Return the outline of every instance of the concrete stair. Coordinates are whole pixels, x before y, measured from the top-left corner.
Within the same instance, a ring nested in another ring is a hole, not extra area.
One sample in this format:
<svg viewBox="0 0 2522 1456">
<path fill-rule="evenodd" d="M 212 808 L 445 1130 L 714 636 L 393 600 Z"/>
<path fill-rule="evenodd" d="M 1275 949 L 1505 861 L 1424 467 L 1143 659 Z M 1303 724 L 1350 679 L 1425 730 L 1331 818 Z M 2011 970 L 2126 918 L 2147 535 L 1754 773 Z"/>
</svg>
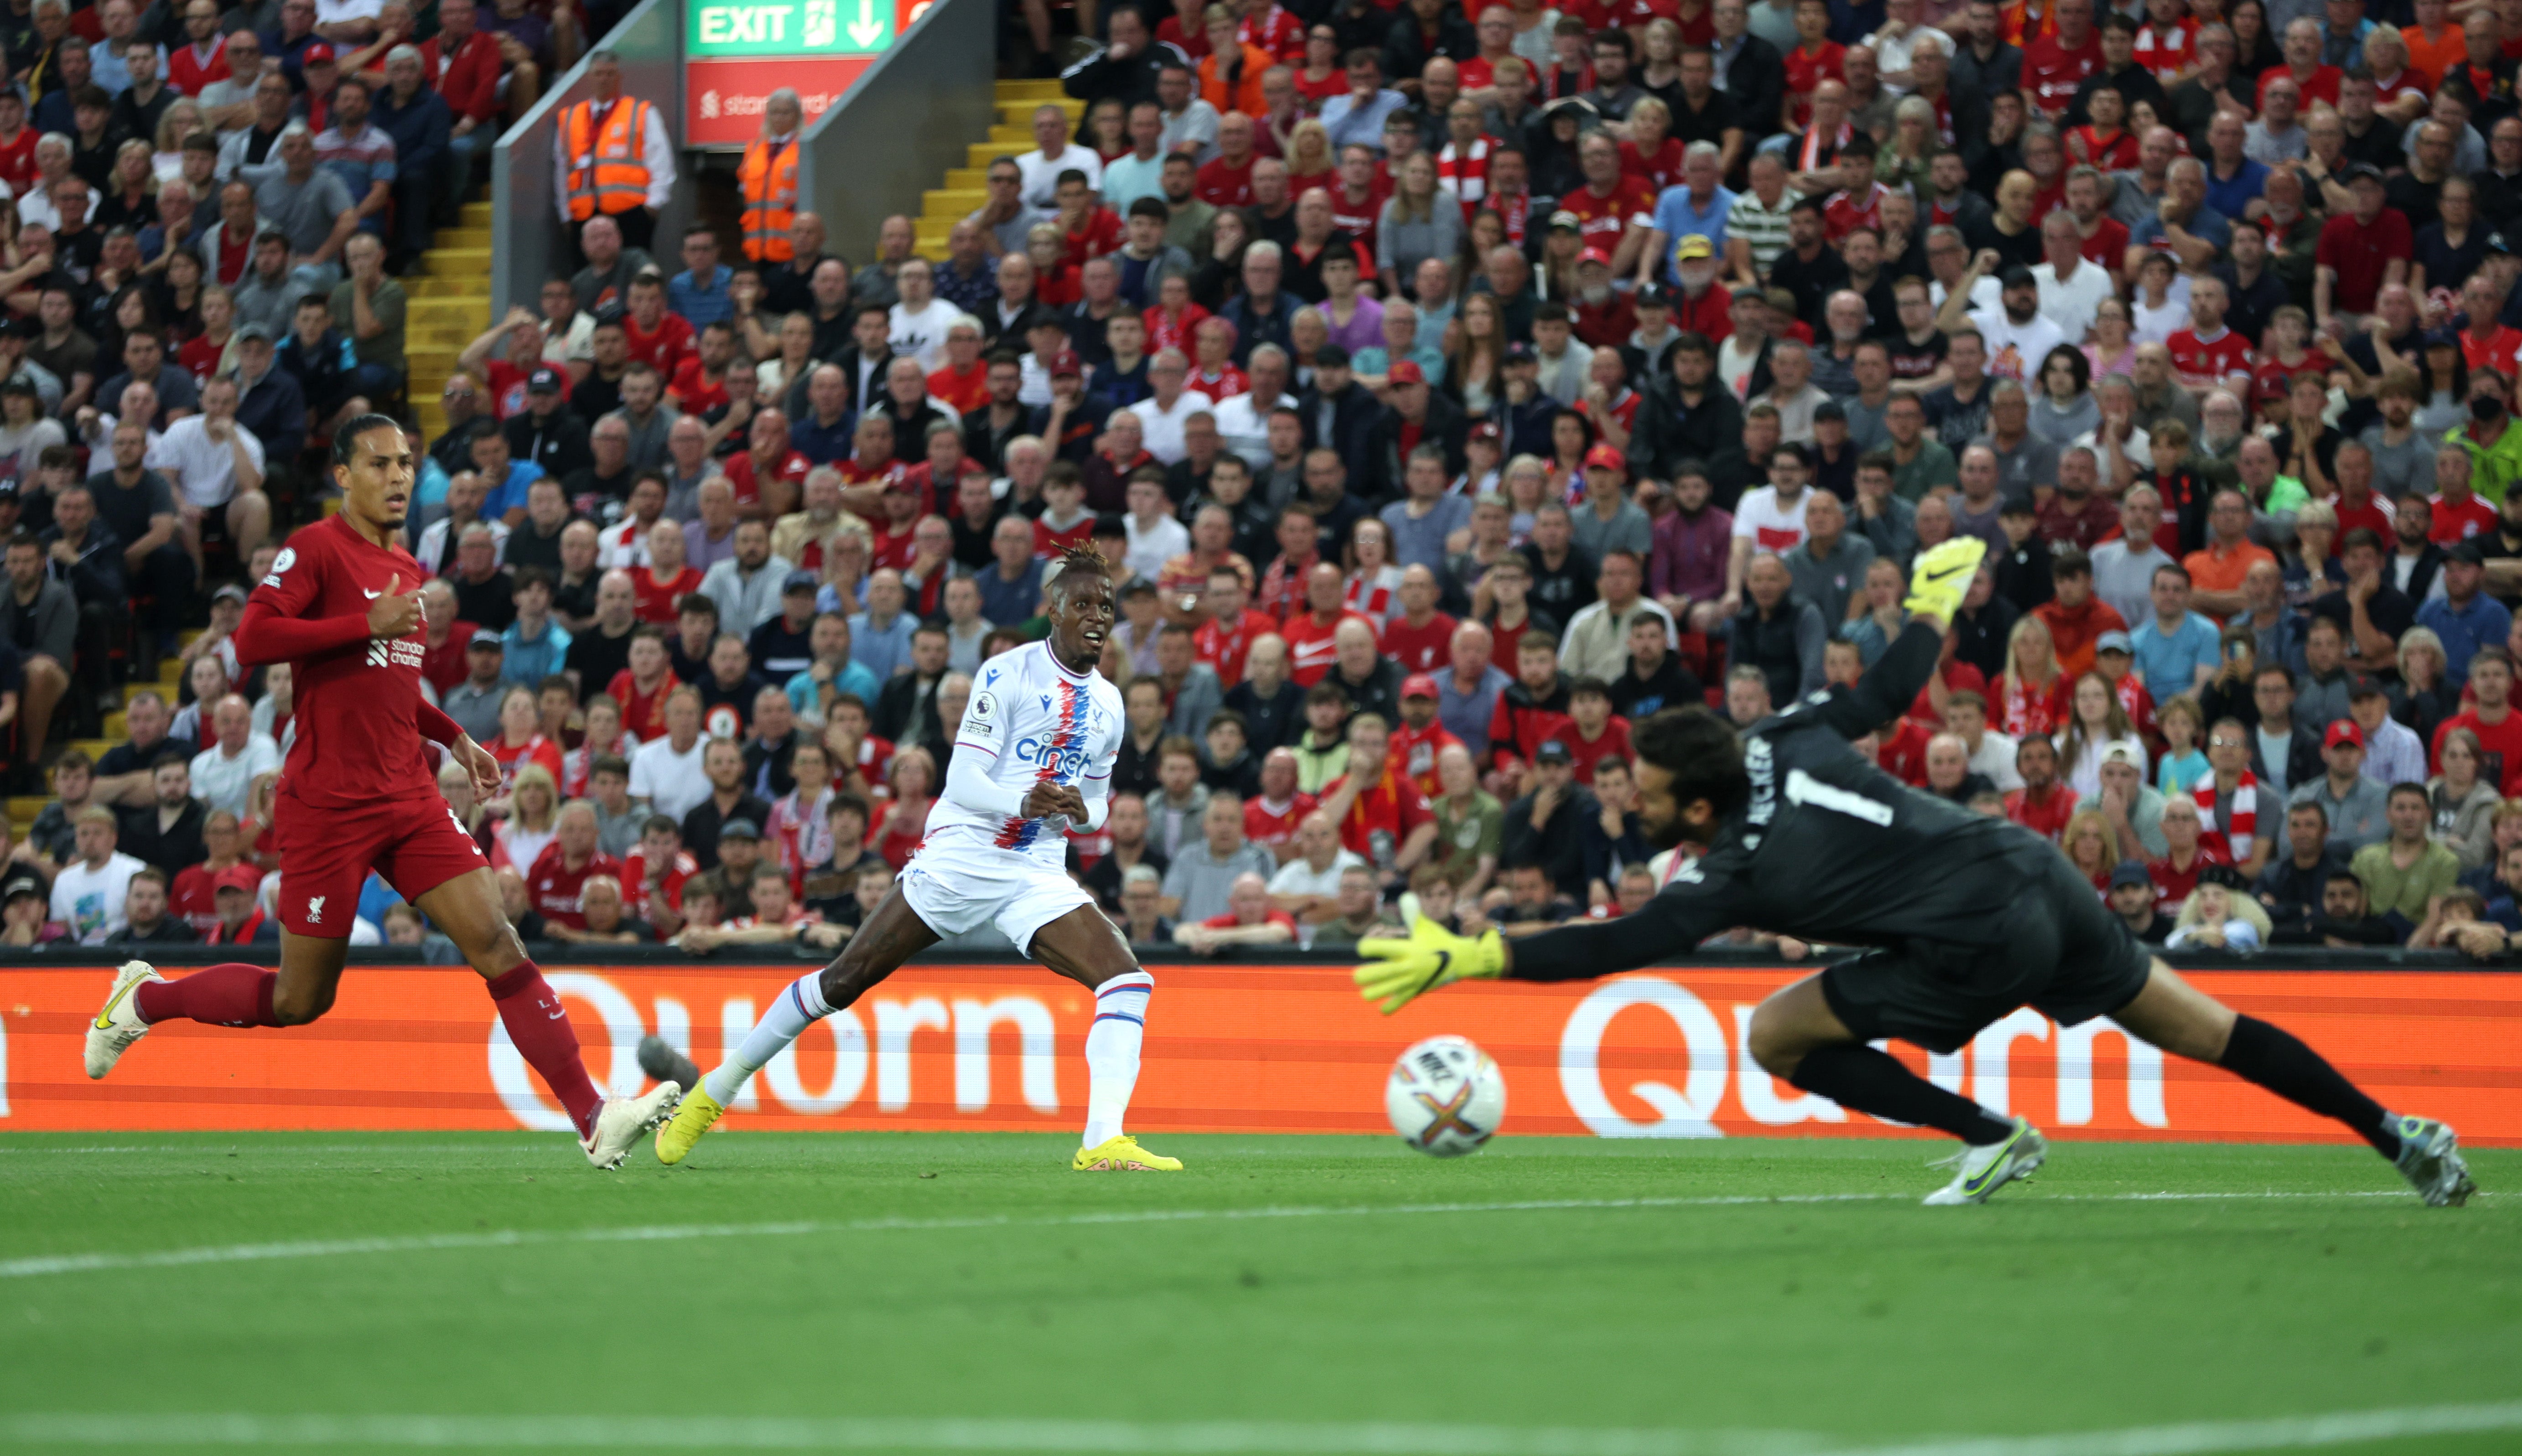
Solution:
<svg viewBox="0 0 2522 1456">
<path fill-rule="evenodd" d="M 490 326 L 491 204 L 486 201 L 464 204 L 458 226 L 440 231 L 422 259 L 424 273 L 402 281 L 411 296 L 406 340 L 410 403 L 426 439 L 433 440 L 445 428 L 440 392 L 463 348 Z"/>
<path fill-rule="evenodd" d="M 937 261 L 947 257 L 947 240 L 954 223 L 980 208 L 986 199 L 986 169 L 995 158 L 1018 156 L 1035 148 L 1030 125 L 1035 109 L 1046 103 L 1059 104 L 1068 116 L 1073 133 L 1083 122 L 1085 104 L 1065 96 L 1056 80 L 1001 80 L 996 83 L 998 118 L 985 139 L 969 144 L 965 165 L 948 169 L 939 188 L 922 193 L 923 211 L 915 220 L 917 254 Z"/>
</svg>

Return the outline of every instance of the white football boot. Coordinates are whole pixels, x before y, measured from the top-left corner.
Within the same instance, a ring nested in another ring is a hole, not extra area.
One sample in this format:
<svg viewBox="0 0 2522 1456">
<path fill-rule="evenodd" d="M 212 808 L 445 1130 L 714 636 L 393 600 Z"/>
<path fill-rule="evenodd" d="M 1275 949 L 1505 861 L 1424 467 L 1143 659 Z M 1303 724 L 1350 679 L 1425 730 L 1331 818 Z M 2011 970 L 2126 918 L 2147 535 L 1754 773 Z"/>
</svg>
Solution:
<svg viewBox="0 0 2522 1456">
<path fill-rule="evenodd" d="M 1966 1147 L 1961 1152 L 1937 1164 L 1957 1166 L 1953 1182 L 1924 1198 L 1926 1205 L 1952 1205 L 1985 1202 L 2003 1184 L 2020 1179 L 2025 1180 L 2045 1161 L 2046 1141 L 2027 1120 L 2017 1117 L 2010 1137 L 1992 1145 Z"/>
<path fill-rule="evenodd" d="M 149 963 L 134 960 L 118 967 L 107 1002 L 85 1030 L 84 1070 L 91 1079 L 102 1079 L 113 1069 L 124 1052 L 147 1032 L 150 1025 L 140 1017 L 136 1006 L 136 989 L 145 982 L 165 980 Z"/>
<path fill-rule="evenodd" d="M 638 1139 L 672 1115 L 681 1096 L 681 1088 L 671 1080 L 636 1098 L 607 1098 L 602 1104 L 592 1133 L 581 1140 L 591 1164 L 600 1171 L 618 1168 Z"/>
</svg>

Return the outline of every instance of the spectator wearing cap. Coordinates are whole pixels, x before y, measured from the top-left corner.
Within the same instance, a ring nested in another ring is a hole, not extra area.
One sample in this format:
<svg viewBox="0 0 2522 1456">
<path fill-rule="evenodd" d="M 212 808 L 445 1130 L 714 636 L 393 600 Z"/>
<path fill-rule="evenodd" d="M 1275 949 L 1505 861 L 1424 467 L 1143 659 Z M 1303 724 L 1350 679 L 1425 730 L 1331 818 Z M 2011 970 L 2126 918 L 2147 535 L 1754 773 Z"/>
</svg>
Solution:
<svg viewBox="0 0 2522 1456">
<path fill-rule="evenodd" d="M 487 741 L 501 732 L 498 709 L 506 687 L 504 672 L 504 640 L 499 631 L 479 627 L 471 632 L 465 655 L 466 678 L 441 695 L 441 708 L 478 741 Z"/>
<path fill-rule="evenodd" d="M 2172 919 L 2160 914 L 2156 905 L 2157 894 L 2153 880 L 2143 863 L 2129 859 L 2118 865 L 2112 873 L 2106 893 L 2106 903 L 2142 944 L 2161 945 L 2173 927 Z"/>
<path fill-rule="evenodd" d="M 2349 855 L 2383 839 L 2388 832 L 2386 788 L 2361 775 L 2365 752 L 2363 732 L 2351 718 L 2330 722 L 2322 737 L 2322 756 L 2326 772 L 2320 779 L 2292 788 L 2288 804 L 2315 803 L 2324 813 L 2330 826 L 2330 839 Z"/>
<path fill-rule="evenodd" d="M 1434 445 L 1444 452 L 1447 479 L 1460 475 L 1469 461 L 1466 446 L 1471 422 L 1460 404 L 1448 395 L 1433 389 L 1417 361 L 1405 358 L 1392 361 L 1387 379 L 1389 401 L 1378 422 L 1370 450 L 1383 479 L 1406 479 L 1405 461 L 1422 445 Z"/>
<path fill-rule="evenodd" d="M 1584 827 L 1588 822 L 1599 820 L 1602 810 L 1588 788 L 1576 784 L 1571 750 L 1562 738 L 1553 735 L 1535 749 L 1530 789 L 1506 807 L 1499 865 L 1508 870 L 1538 866 L 1559 893 L 1579 900 L 1585 895 Z"/>
<path fill-rule="evenodd" d="M 1627 489 L 1628 460 L 1619 449 L 1608 444 L 1596 444 L 1583 456 L 1584 496 L 1582 504 L 1569 512 L 1571 534 L 1578 547 L 1599 561 L 1611 551 L 1630 553 L 1642 564 L 1653 546 L 1653 522 L 1630 497 Z"/>
<path fill-rule="evenodd" d="M 304 448 L 307 406 L 304 394 L 293 375 L 278 367 L 274 332 L 261 323 L 245 323 L 236 330 L 237 365 L 235 376 L 241 391 L 236 412 L 237 423 L 262 444 L 266 461 L 293 462 Z"/>
<path fill-rule="evenodd" d="M 537 466 L 543 475 L 556 480 L 594 463 L 587 423 L 568 405 L 567 378 L 561 369 L 545 364 L 530 370 L 525 379 L 525 410 L 509 415 L 501 427 L 512 459 Z"/>
<path fill-rule="evenodd" d="M 2466 683 L 2470 662 L 2480 647 L 2505 643 L 2512 625 L 2511 612 L 2501 603 L 2482 590 L 2486 554 L 2479 540 L 2460 541 L 2448 551 L 2441 572 L 2443 595 L 2427 597 L 2415 610 L 2414 622 L 2433 631 L 2443 641 L 2447 680 L 2456 684 Z"/>
<path fill-rule="evenodd" d="M 2378 168 L 2359 162 L 2347 169 L 2351 209 L 2332 215 L 2321 229 L 2315 252 L 2313 298 L 2315 321 L 2325 329 L 2335 314 L 2346 315 L 2351 327 L 2360 327 L 2362 315 L 2372 312 L 2383 285 L 2400 280 L 2413 255 L 2413 232 L 2408 218 L 2386 204 L 2385 183 Z"/>
<path fill-rule="evenodd" d="M 772 681 L 783 684 L 812 668 L 816 660 L 815 639 L 817 624 L 815 603 L 820 583 L 813 570 L 791 569 L 781 583 L 778 611 L 753 628 L 747 641 L 748 652 L 758 670 Z"/>
</svg>

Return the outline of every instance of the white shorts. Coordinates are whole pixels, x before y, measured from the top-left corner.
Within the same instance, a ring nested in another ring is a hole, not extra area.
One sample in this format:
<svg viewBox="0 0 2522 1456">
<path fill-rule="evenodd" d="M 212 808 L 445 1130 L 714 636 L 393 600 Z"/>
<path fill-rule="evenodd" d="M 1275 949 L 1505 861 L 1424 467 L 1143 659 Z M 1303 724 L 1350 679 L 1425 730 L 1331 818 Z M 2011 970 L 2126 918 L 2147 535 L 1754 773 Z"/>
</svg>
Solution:
<svg viewBox="0 0 2522 1456">
<path fill-rule="evenodd" d="M 932 841 L 920 848 L 899 880 L 907 902 L 928 927 L 947 939 L 968 933 L 985 923 L 994 923 L 1021 954 L 1029 954 L 1030 940 L 1043 927 L 1082 906 L 1093 906 L 1094 899 L 1063 872 L 1027 855 Z"/>
</svg>

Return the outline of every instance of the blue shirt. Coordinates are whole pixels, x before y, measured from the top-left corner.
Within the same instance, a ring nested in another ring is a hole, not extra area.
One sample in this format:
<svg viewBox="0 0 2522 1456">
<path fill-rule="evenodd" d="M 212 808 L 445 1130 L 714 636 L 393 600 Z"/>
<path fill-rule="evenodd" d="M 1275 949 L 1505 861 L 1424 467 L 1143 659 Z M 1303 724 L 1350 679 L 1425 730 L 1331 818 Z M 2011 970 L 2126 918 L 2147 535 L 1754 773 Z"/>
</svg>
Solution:
<svg viewBox="0 0 2522 1456">
<path fill-rule="evenodd" d="M 2504 645 L 2512 620 L 2508 608 L 2483 592 L 2474 595 L 2466 609 L 2452 607 L 2448 597 L 2429 597 L 2417 607 L 2416 622 L 2436 633 L 2445 645 L 2446 679 L 2455 685 L 2465 683 L 2469 663 L 2479 647 Z"/>
<path fill-rule="evenodd" d="M 811 409 L 791 424 L 791 446 L 817 466 L 850 457 L 857 417 L 846 410 L 837 422 L 828 428 L 819 425 Z"/>
<path fill-rule="evenodd" d="M 729 289 L 732 273 L 730 266 L 720 264 L 705 285 L 689 269 L 677 274 L 667 284 L 670 307 L 698 330 L 712 323 L 731 320 L 734 311 Z"/>
<path fill-rule="evenodd" d="M 982 595 L 982 618 L 997 626 L 1008 626 L 1032 618 L 1040 604 L 1045 562 L 1037 558 L 1029 562 L 1026 570 L 1012 583 L 1004 580 L 998 563 L 994 562 L 975 573 L 973 578 Z"/>
<path fill-rule="evenodd" d="M 857 695 L 871 711 L 882 684 L 877 677 L 859 661 L 852 660 L 835 676 L 834 686 L 839 693 Z M 821 715 L 819 688 L 810 670 L 800 672 L 789 679 L 784 689 L 796 713 Z"/>
<path fill-rule="evenodd" d="M 889 628 L 879 629 L 871 624 L 869 613 L 863 611 L 851 614 L 849 621 L 852 632 L 853 661 L 862 665 L 880 682 L 910 666 L 911 637 L 918 621 L 909 610 L 897 614 Z"/>
<path fill-rule="evenodd" d="M 2226 218 L 2243 216 L 2249 203 L 2262 197 L 2268 169 L 2265 164 L 2245 157 L 2233 177 L 2220 180 L 2217 177 L 2212 160 L 2204 162 L 2206 205 Z"/>
<path fill-rule="evenodd" d="M 525 508 L 531 484 L 542 478 L 545 473 L 539 465 L 528 460 L 513 460 L 506 480 L 490 492 L 480 512 L 485 519 L 498 520 L 509 510 Z"/>
<path fill-rule="evenodd" d="M 2208 201 L 2184 226 L 2185 230 L 2201 240 L 2214 244 L 2220 253 L 2229 249 L 2231 233 L 2228 217 L 2214 206 L 2215 194 L 2211 188 Z M 2166 235 L 2160 213 L 2150 211 L 2140 223 L 2130 230 L 2130 244 L 2137 246 L 2151 246 Z M 2265 168 L 2260 167 L 2264 177 Z"/>
<path fill-rule="evenodd" d="M 1420 363 L 1430 387 L 1440 387 L 1443 382 L 1447 360 L 1440 352 L 1424 344 L 1415 345 L 1406 356 Z M 1388 373 L 1391 361 L 1389 352 L 1381 346 L 1371 346 L 1352 354 L 1352 370 L 1359 375 L 1381 376 Z"/>
<path fill-rule="evenodd" d="M 2196 690 L 2199 667 L 2212 670 L 2218 666 L 2221 634 L 2213 621 L 2192 611 L 2174 633 L 2165 635 L 2158 619 L 2150 618 L 2130 634 L 2134 666 L 2157 703 Z"/>
<path fill-rule="evenodd" d="M 512 623 L 502 634 L 504 656 L 501 676 L 507 681 L 537 688 L 544 678 L 560 673 L 572 636 L 555 618 L 547 618 L 542 633 L 532 640 L 524 636 L 521 623 Z"/>
<path fill-rule="evenodd" d="M 1683 237 L 1695 234 L 1705 236 L 1713 248 L 1713 257 L 1721 261 L 1725 253 L 1725 226 L 1728 212 L 1738 195 L 1720 185 L 1715 189 L 1708 209 L 1694 209 L 1690 204 L 1690 189 L 1684 184 L 1666 188 L 1658 198 L 1652 225 L 1665 235 L 1668 248 L 1676 247 Z M 1658 272 L 1669 276 L 1672 271 L 1670 257 L 1661 260 Z"/>
<path fill-rule="evenodd" d="M 1333 158 L 1344 147 L 1352 144 L 1365 146 L 1380 159 L 1384 154 L 1382 138 L 1385 118 L 1408 104 L 1408 99 L 1400 92 L 1379 88 L 1365 107 L 1358 106 L 1353 91 L 1332 97 L 1323 104 L 1320 118 L 1330 134 Z"/>
</svg>

